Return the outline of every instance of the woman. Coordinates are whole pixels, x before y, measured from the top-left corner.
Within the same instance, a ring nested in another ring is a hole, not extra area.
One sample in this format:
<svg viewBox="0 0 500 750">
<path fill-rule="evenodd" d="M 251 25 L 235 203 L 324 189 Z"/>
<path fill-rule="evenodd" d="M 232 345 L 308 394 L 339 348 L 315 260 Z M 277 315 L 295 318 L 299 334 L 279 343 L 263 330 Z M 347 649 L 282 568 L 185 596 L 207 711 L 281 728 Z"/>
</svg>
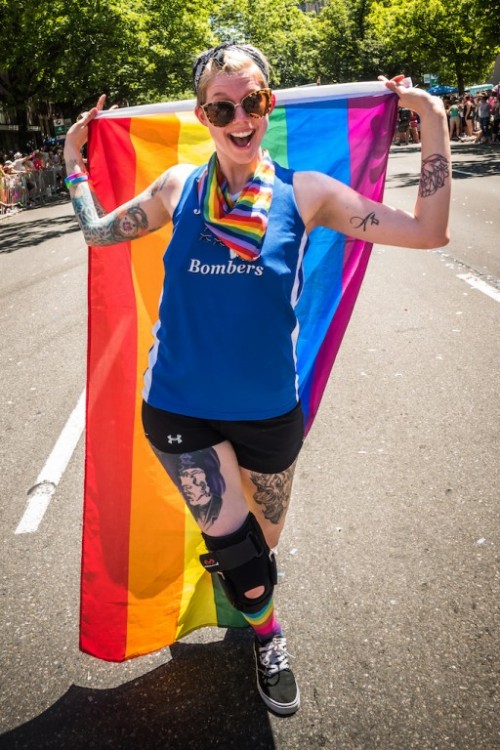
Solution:
<svg viewBox="0 0 500 750">
<path fill-rule="evenodd" d="M 491 107 L 486 92 L 480 95 L 477 109 L 480 128 L 480 131 L 475 141 L 477 143 L 485 143 L 489 144 L 491 142 L 490 129 Z"/>
<path fill-rule="evenodd" d="M 398 111 L 398 119 L 395 139 L 394 141 L 395 145 L 401 145 L 402 139 L 405 145 L 409 145 L 410 125 L 412 114 L 408 108 L 401 106 Z"/>
<path fill-rule="evenodd" d="M 472 96 L 468 95 L 465 98 L 465 106 L 464 110 L 466 127 L 466 135 L 468 138 L 472 138 L 474 134 L 474 122 L 476 110 Z"/>
<path fill-rule="evenodd" d="M 449 119 L 449 137 L 451 141 L 454 137 L 458 141 L 460 134 L 460 115 L 458 101 L 454 99 L 447 110 L 447 112 Z"/>
<path fill-rule="evenodd" d="M 493 113 L 492 139 L 492 143 L 500 143 L 500 99 L 498 95 L 494 102 L 492 115 Z"/>
<path fill-rule="evenodd" d="M 419 121 L 418 116 L 416 112 L 412 111 L 411 114 L 411 118 L 409 124 L 410 133 L 413 143 L 418 145 L 420 143 L 419 130 Z"/>
<path fill-rule="evenodd" d="M 178 165 L 169 169 L 140 195 L 105 216 L 93 197 L 81 155 L 89 124 L 103 106 L 104 97 L 68 131 L 65 150 L 70 196 L 88 245 L 104 245 L 138 238 L 173 220 L 173 234 L 165 256 L 166 272 L 155 337 L 145 378 L 143 415 L 144 429 L 155 453 L 172 480 L 179 483 L 179 463 L 192 469 L 184 475 L 186 501 L 196 496 L 207 500 L 209 483 L 221 499 L 210 514 L 195 514 L 209 552 L 200 559 L 207 570 L 219 573 L 228 598 L 254 628 L 258 691 L 269 709 L 283 716 L 297 711 L 301 697 L 288 660 L 285 638 L 274 611 L 273 592 L 276 576 L 274 553 L 285 521 L 295 465 L 303 441 L 303 420 L 297 392 L 295 357 L 297 284 L 308 235 L 315 227 L 325 226 L 368 241 L 418 248 L 446 245 L 450 188 L 449 157 L 446 118 L 441 102 L 418 89 L 404 89 L 399 76 L 385 85 L 399 96 L 401 105 L 418 113 L 424 130 L 420 188 L 413 215 L 369 200 L 328 176 L 313 172 L 294 172 L 271 161 L 261 145 L 275 101 L 269 87 L 269 64 L 260 52 L 249 45 L 223 44 L 200 55 L 193 68 L 197 118 L 210 132 L 216 150 L 206 167 Z M 195 273 L 201 263 L 243 267 L 243 272 L 209 275 Z M 210 483 L 205 469 L 210 457 Z"/>
</svg>

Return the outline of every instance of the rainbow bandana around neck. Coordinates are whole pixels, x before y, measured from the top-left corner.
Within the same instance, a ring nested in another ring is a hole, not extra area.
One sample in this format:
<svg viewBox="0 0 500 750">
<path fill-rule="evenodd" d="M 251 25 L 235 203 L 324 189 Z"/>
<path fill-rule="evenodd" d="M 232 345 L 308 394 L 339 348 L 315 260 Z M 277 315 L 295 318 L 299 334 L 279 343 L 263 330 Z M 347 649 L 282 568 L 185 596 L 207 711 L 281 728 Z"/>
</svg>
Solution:
<svg viewBox="0 0 500 750">
<path fill-rule="evenodd" d="M 275 169 L 268 152 L 264 150 L 263 155 L 254 173 L 244 187 L 235 202 L 229 194 L 227 181 L 220 168 L 216 153 L 212 155 L 198 183 L 198 192 L 200 205 L 206 225 L 219 240 L 245 260 L 250 261 L 256 260 L 260 256 L 263 240 L 267 227 L 273 192 Z"/>
</svg>

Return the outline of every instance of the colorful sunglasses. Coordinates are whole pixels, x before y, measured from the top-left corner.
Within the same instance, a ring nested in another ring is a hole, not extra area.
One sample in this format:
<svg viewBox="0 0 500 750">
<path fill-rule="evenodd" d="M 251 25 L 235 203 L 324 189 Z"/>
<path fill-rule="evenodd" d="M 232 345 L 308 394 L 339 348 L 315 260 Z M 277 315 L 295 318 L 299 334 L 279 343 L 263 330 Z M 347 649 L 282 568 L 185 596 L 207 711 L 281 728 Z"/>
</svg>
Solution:
<svg viewBox="0 0 500 750">
<path fill-rule="evenodd" d="M 214 101 L 201 106 L 211 124 L 217 127 L 223 127 L 232 122 L 235 117 L 237 107 L 241 106 L 246 114 L 252 118 L 259 119 L 263 117 L 269 113 L 272 102 L 272 93 L 271 89 L 262 89 L 246 95 L 238 104 L 228 101 Z"/>
</svg>

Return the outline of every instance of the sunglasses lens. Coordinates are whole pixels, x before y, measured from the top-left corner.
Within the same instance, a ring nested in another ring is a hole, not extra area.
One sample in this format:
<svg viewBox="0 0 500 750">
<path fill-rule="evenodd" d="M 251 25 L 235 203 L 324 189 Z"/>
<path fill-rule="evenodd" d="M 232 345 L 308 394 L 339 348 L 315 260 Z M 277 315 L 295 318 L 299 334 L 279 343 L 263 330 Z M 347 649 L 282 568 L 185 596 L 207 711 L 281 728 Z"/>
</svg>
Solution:
<svg viewBox="0 0 500 750">
<path fill-rule="evenodd" d="M 222 127 L 230 123 L 234 117 L 235 107 L 231 102 L 221 101 L 207 104 L 204 108 L 206 114 L 210 122 L 217 127 Z"/>
<path fill-rule="evenodd" d="M 253 117 L 260 118 L 264 117 L 268 113 L 270 104 L 270 96 L 268 90 L 260 90 L 250 94 L 243 99 L 241 103 L 244 110 L 247 114 Z"/>
<path fill-rule="evenodd" d="M 261 118 L 268 114 L 271 104 L 271 89 L 262 89 L 246 96 L 240 103 L 245 113 L 251 117 L 256 118 Z M 204 105 L 203 109 L 209 121 L 217 127 L 223 127 L 229 124 L 234 119 L 237 105 L 229 101 L 216 101 Z"/>
</svg>

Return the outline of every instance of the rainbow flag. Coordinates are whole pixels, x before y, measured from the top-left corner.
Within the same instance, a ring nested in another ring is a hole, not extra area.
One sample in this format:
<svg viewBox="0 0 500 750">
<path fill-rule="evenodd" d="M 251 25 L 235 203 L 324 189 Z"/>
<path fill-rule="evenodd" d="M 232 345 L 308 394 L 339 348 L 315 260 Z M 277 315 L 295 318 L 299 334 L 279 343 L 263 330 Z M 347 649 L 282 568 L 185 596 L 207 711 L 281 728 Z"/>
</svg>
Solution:
<svg viewBox="0 0 500 750">
<path fill-rule="evenodd" d="M 209 625 L 235 627 L 247 625 L 226 599 L 216 579 L 205 572 L 197 558 L 204 550 L 201 535 L 175 486 L 171 483 L 144 438 L 141 423 L 141 389 L 162 285 L 163 271 L 162 258 L 171 233 L 168 227 L 133 243 L 90 249 L 89 272 L 89 324 L 85 481 L 81 599 L 81 649 L 102 659 L 120 661 L 165 647 L 195 629 Z M 388 153 L 394 128 L 397 100 L 380 82 L 291 89 L 277 92 L 277 106 L 272 114 L 264 145 L 282 166 L 326 172 L 378 201 L 382 198 Z M 105 209 L 110 210 L 139 193 L 166 169 L 177 163 L 205 164 L 213 150 L 212 142 L 193 114 L 193 100 L 103 112 L 92 125 L 89 143 L 90 169 L 95 189 Z M 305 259 L 303 293 L 297 310 L 301 327 L 297 351 L 301 394 L 308 430 L 313 420 L 361 284 L 371 249 L 366 242 L 352 240 L 329 230 L 314 230 Z"/>
</svg>

